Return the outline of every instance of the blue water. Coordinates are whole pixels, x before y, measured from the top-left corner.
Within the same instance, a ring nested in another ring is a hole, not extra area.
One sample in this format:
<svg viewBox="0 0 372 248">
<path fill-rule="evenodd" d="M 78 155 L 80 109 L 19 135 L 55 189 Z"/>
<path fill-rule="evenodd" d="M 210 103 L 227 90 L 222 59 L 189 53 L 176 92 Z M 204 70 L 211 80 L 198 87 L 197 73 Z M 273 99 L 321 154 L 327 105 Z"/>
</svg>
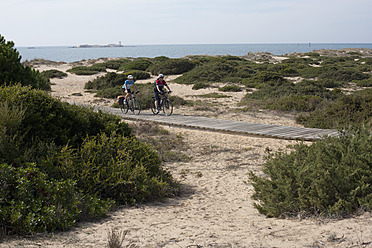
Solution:
<svg viewBox="0 0 372 248">
<path fill-rule="evenodd" d="M 171 58 L 181 58 L 190 55 L 226 55 L 243 56 L 251 52 L 268 52 L 277 55 L 282 55 L 295 52 L 304 53 L 320 49 L 362 48 L 368 48 L 372 49 L 372 43 L 333 43 L 335 44 L 327 43 L 295 43 L 291 44 L 240 44 L 186 45 L 144 45 L 121 47 L 87 48 L 55 47 L 16 47 L 22 57 L 22 61 L 36 59 L 40 58 L 60 62 L 71 62 L 90 59 L 96 59 L 106 57 L 111 57 L 115 58 L 122 57 L 130 57 L 135 58 L 142 57 L 153 58 L 159 56 L 165 56 Z"/>
</svg>

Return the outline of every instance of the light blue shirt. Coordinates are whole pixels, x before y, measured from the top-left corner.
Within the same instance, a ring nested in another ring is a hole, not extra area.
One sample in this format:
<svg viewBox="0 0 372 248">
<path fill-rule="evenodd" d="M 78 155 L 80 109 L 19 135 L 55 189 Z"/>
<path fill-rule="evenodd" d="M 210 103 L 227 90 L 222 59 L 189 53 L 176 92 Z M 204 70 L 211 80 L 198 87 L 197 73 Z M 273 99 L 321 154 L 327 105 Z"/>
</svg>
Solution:
<svg viewBox="0 0 372 248">
<path fill-rule="evenodd" d="M 132 84 L 133 85 L 134 84 L 134 80 L 128 80 L 130 79 L 126 80 L 123 86 L 121 87 L 124 88 L 125 88 L 126 85 L 126 89 L 128 89 L 129 90 Z"/>
</svg>

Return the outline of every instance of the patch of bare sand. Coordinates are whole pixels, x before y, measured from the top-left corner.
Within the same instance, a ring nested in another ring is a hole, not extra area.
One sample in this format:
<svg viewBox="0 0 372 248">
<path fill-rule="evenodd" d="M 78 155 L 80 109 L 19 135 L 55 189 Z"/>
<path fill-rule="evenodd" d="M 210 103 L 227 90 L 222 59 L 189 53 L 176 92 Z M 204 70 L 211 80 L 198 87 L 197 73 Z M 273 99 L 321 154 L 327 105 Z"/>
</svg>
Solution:
<svg viewBox="0 0 372 248">
<path fill-rule="evenodd" d="M 286 146 L 297 142 L 284 140 L 228 134 L 170 127 L 164 127 L 173 133 L 180 134 L 189 145 L 187 152 L 192 158 L 187 162 L 168 163 L 164 165 L 182 185 L 183 192 L 181 196 L 154 203 L 142 204 L 132 207 L 123 207 L 114 212 L 107 218 L 97 222 L 79 223 L 77 227 L 68 232 L 35 236 L 29 239 L 17 239 L 1 243 L 0 247 L 107 247 L 108 241 L 107 232 L 112 229 L 128 231 L 124 244 L 128 247 L 226 247 L 277 247 L 281 248 L 292 247 L 372 247 L 372 219 L 369 213 L 352 218 L 340 220 L 308 219 L 285 219 L 267 218 L 254 209 L 251 197 L 253 190 L 248 177 L 249 172 L 261 173 L 266 148 L 275 151 L 287 151 Z M 294 123 L 293 118 L 284 116 L 276 118 L 265 113 L 248 117 L 237 114 L 234 118 L 264 123 L 289 124 Z M 82 78 L 78 79 L 70 76 L 58 87 L 52 86 L 54 95 L 67 96 L 66 92 L 76 92 L 84 83 Z M 190 86 L 170 84 L 175 95 L 192 98 L 194 94 L 201 94 L 211 89 L 194 92 Z M 193 114 L 200 112 L 185 109 L 175 109 L 176 113 Z M 227 114 L 222 118 L 231 118 Z"/>
</svg>

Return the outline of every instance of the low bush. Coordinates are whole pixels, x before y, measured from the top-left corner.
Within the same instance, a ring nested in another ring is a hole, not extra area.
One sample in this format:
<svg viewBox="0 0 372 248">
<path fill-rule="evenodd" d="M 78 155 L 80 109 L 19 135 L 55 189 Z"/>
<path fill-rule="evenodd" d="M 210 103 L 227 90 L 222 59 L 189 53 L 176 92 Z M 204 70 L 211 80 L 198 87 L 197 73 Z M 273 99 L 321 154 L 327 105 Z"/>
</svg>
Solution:
<svg viewBox="0 0 372 248">
<path fill-rule="evenodd" d="M 58 70 L 52 69 L 51 70 L 47 70 L 42 72 L 41 74 L 46 77 L 50 79 L 53 78 L 57 78 L 61 79 L 68 76 L 68 74 L 64 72 Z"/>
<path fill-rule="evenodd" d="M 92 75 L 97 74 L 101 72 L 106 72 L 106 66 L 103 64 L 99 63 L 91 66 L 78 66 L 67 70 L 67 72 L 72 73 L 78 75 Z"/>
<path fill-rule="evenodd" d="M 7 85 L 11 85 L 20 84 L 24 86 L 30 86 L 35 89 L 50 90 L 51 88 L 50 84 L 50 80 L 44 76 L 37 70 L 32 69 L 30 66 L 24 66 L 21 62 L 21 57 L 18 52 L 14 47 L 14 42 L 11 41 L 7 42 L 4 37 L 0 34 L 0 86 Z"/>
<path fill-rule="evenodd" d="M 205 82 L 198 82 L 196 83 L 192 86 L 193 91 L 194 90 L 197 90 L 207 88 L 211 86 L 211 85 Z"/>
<path fill-rule="evenodd" d="M 370 79 L 358 80 L 353 80 L 353 82 L 355 82 L 357 86 L 362 87 L 372 87 L 372 77 L 368 78 Z"/>
<path fill-rule="evenodd" d="M 334 101 L 327 101 L 323 104 L 318 106 L 316 110 L 311 113 L 307 115 L 299 115 L 295 120 L 306 127 L 321 128 L 341 128 L 350 125 L 360 125 L 364 124 L 368 125 L 372 125 L 372 89 L 369 88 L 349 95 L 345 95 L 339 98 Z"/>
<path fill-rule="evenodd" d="M 340 133 L 340 137 L 326 137 L 309 146 L 302 144 L 296 145 L 289 154 L 282 152 L 274 154 L 269 154 L 263 170 L 265 177 L 258 176 L 251 172 L 250 176 L 254 189 L 253 199 L 257 201 L 253 204 L 259 212 L 269 217 L 280 217 L 305 215 L 336 217 L 353 215 L 360 210 L 372 211 L 372 190 L 370 186 L 372 182 L 372 134 L 369 128 L 359 128 Z"/>
<path fill-rule="evenodd" d="M 218 62 L 208 63 L 202 64 L 196 67 L 192 70 L 183 74 L 183 75 L 175 79 L 175 82 L 179 83 L 188 84 L 193 84 L 199 82 L 221 82 L 224 78 L 229 76 L 237 70 L 231 64 L 223 62 Z"/>
<path fill-rule="evenodd" d="M 278 73 L 269 71 L 259 71 L 258 73 L 250 78 L 243 81 L 244 82 L 242 83 L 248 87 L 257 86 L 255 87 L 273 86 L 277 86 L 290 82 L 287 80 L 282 76 Z"/>
<path fill-rule="evenodd" d="M 172 196 L 178 192 L 170 174 L 161 168 L 161 161 L 155 151 L 135 138 L 130 138 L 113 134 L 109 136 L 105 134 L 101 134 L 94 137 L 88 138 L 84 140 L 78 153 L 74 154 L 74 150 L 64 149 L 58 158 L 55 175 L 61 175 L 64 179 L 71 178 L 75 180 L 79 188 L 88 193 L 93 195 L 97 195 L 104 199 L 110 198 L 121 204 L 129 204 L 140 203 L 154 199 L 159 199 L 168 196 Z"/>
<path fill-rule="evenodd" d="M 92 108 L 75 105 L 71 105 L 62 102 L 52 97 L 43 91 L 30 89 L 30 87 L 13 86 L 11 87 L 0 87 L 0 101 L 8 104 L 7 108 L 13 110 L 7 112 L 11 113 L 15 108 L 21 104 L 24 110 L 23 118 L 20 122 L 18 129 L 22 131 L 20 135 L 23 139 L 23 146 L 31 149 L 37 147 L 39 143 L 52 143 L 58 146 L 68 144 L 75 147 L 78 146 L 87 135 L 96 135 L 101 132 L 109 134 L 114 131 L 127 136 L 131 135 L 131 131 L 126 123 L 122 123 L 119 117 L 101 112 L 94 112 Z"/>
<path fill-rule="evenodd" d="M 0 164 L 0 226 L 6 229 L 8 233 L 27 234 L 38 232 L 48 232 L 56 230 L 66 230 L 75 225 L 78 220 L 102 217 L 106 215 L 113 205 L 113 201 L 109 200 L 103 201 L 93 196 L 83 195 L 77 187 L 75 182 L 69 179 L 68 180 L 60 181 L 53 179 L 49 179 L 47 175 L 39 170 L 35 164 L 26 164 L 18 168 L 12 166 L 7 164 Z"/>
<path fill-rule="evenodd" d="M 132 61 L 124 64 L 120 67 L 120 70 L 122 70 L 125 72 L 134 70 L 141 71 L 146 71 L 147 69 L 152 63 L 150 60 L 146 59 L 136 59 Z"/>
<path fill-rule="evenodd" d="M 165 59 L 163 60 L 158 61 L 160 62 L 155 62 L 148 67 L 148 71 L 149 71 L 154 75 L 156 75 L 160 73 L 169 75 L 180 74 L 184 73 L 193 69 L 195 65 L 191 60 L 187 59 Z"/>
<path fill-rule="evenodd" d="M 107 73 L 106 75 L 98 77 L 95 79 L 86 83 L 84 88 L 87 89 L 92 89 L 101 90 L 109 88 L 113 88 L 117 86 L 122 86 L 127 79 L 129 75 L 132 75 L 135 81 L 141 79 L 145 79 L 150 78 L 150 74 L 146 72 L 142 71 L 131 71 L 120 74 L 118 74 L 114 72 Z"/>
<path fill-rule="evenodd" d="M 218 90 L 220 91 L 227 92 L 241 92 L 242 90 L 242 88 L 240 86 L 232 84 L 233 85 L 226 85 L 222 87 L 221 86 Z"/>
</svg>

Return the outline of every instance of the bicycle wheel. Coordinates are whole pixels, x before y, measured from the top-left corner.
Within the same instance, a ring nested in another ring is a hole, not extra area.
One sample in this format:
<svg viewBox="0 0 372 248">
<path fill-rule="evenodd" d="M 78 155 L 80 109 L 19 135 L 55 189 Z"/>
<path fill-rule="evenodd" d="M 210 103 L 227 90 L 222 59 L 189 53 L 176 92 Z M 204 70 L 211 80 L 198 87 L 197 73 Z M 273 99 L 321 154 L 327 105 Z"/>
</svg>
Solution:
<svg viewBox="0 0 372 248">
<path fill-rule="evenodd" d="M 157 110 L 155 106 L 155 98 L 152 98 L 151 105 L 150 106 L 151 110 L 154 115 L 158 114 Z"/>
<path fill-rule="evenodd" d="M 166 99 L 163 104 L 163 112 L 168 116 L 172 115 L 173 111 L 173 105 L 171 101 L 172 100 Z"/>
<path fill-rule="evenodd" d="M 141 107 L 140 103 L 138 99 L 134 98 L 133 101 L 133 112 L 135 115 L 139 115 L 141 111 Z"/>
<path fill-rule="evenodd" d="M 125 114 L 128 112 L 128 105 L 126 104 L 121 104 L 120 107 L 122 113 Z"/>
</svg>

